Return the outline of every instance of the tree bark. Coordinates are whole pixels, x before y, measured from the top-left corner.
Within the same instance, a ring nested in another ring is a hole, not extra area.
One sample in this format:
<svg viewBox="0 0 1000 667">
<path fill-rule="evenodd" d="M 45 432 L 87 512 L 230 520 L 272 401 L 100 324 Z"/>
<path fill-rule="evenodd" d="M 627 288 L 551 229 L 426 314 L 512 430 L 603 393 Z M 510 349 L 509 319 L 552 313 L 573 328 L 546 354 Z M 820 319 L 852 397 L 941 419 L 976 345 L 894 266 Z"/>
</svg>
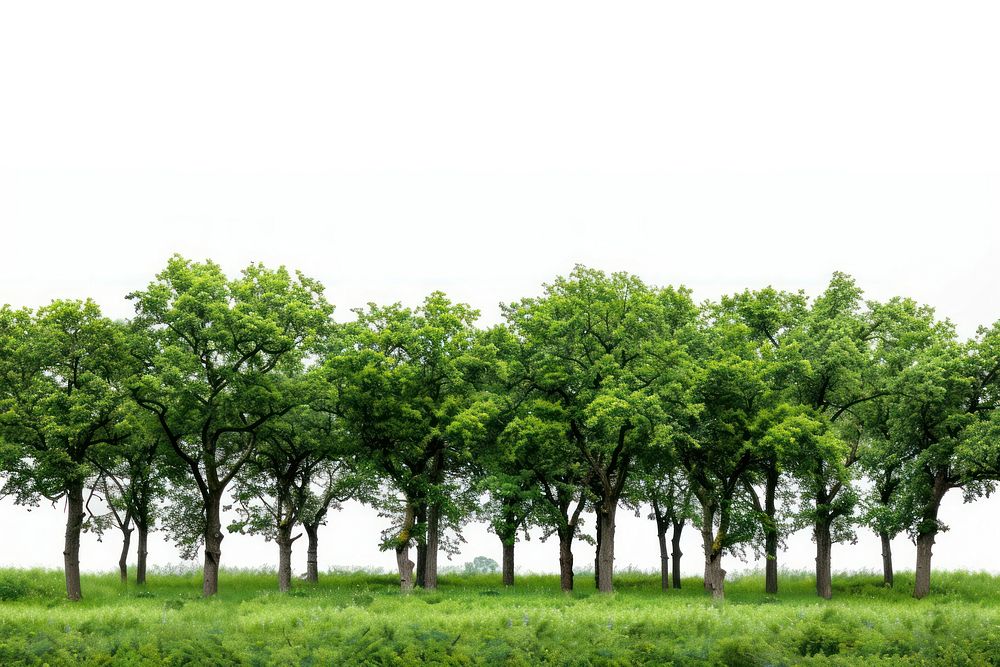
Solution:
<svg viewBox="0 0 1000 667">
<path fill-rule="evenodd" d="M 79 558 L 81 533 L 84 516 L 83 482 L 71 484 L 67 491 L 67 516 L 64 547 L 64 558 L 65 578 L 67 597 L 71 600 L 76 601 L 82 599 Z"/>
<path fill-rule="evenodd" d="M 832 599 L 832 535 L 830 522 L 819 520 L 814 524 L 814 535 L 817 549 L 816 562 L 816 587 L 817 595 L 825 599 Z"/>
<path fill-rule="evenodd" d="M 724 537 L 721 526 L 718 535 L 714 535 L 714 508 L 703 503 L 703 516 L 702 533 L 705 563 L 704 586 L 712 595 L 713 599 L 719 600 L 724 599 L 724 583 L 726 572 L 722 567 L 722 546 Z"/>
<path fill-rule="evenodd" d="M 415 585 L 422 588 L 425 584 L 426 570 L 426 560 L 427 548 L 425 535 L 424 539 L 418 539 L 416 546 L 416 558 Z M 419 503 L 415 511 L 415 522 L 426 528 L 427 512 L 427 507 L 426 503 Z"/>
<path fill-rule="evenodd" d="M 119 566 L 120 580 L 122 584 L 127 584 L 128 578 L 127 560 L 130 547 L 133 528 L 130 527 L 121 529 L 123 534 L 122 547 L 118 564 Z"/>
<path fill-rule="evenodd" d="M 680 566 L 682 554 L 680 546 L 681 536 L 685 524 L 684 520 L 679 522 L 673 521 L 672 541 L 672 568 L 673 588 L 677 589 L 681 589 L 681 573 Z"/>
<path fill-rule="evenodd" d="M 413 575 L 414 563 L 409 558 L 409 544 L 396 547 L 397 566 L 400 578 L 400 588 L 402 593 L 408 593 L 412 591 L 414 587 Z"/>
<path fill-rule="evenodd" d="M 294 540 L 291 536 L 292 526 L 286 525 L 284 526 L 279 526 L 276 541 L 279 552 L 278 577 L 278 586 L 280 592 L 289 592 L 291 588 L 292 573 L 291 568 L 292 544 Z"/>
<path fill-rule="evenodd" d="M 515 545 L 513 541 L 502 540 L 503 555 L 502 558 L 502 580 L 504 586 L 514 586 L 514 567 Z"/>
<path fill-rule="evenodd" d="M 894 581 L 894 573 L 892 559 L 891 540 L 887 532 L 881 532 L 880 535 L 882 549 L 883 581 L 884 586 L 892 588 Z"/>
<path fill-rule="evenodd" d="M 221 554 L 221 545 L 223 537 L 221 522 L 221 494 L 212 494 L 206 502 L 205 555 L 203 571 L 203 596 L 209 597 L 218 593 L 218 583 Z"/>
<path fill-rule="evenodd" d="M 775 497 L 779 477 L 776 465 L 768 469 L 765 487 L 765 523 L 764 527 L 765 539 L 765 594 L 775 595 L 778 591 L 778 562 L 777 558 L 778 540 L 778 534 L 776 518 L 776 506 Z"/>
<path fill-rule="evenodd" d="M 303 524 L 307 535 L 308 544 L 307 547 L 307 566 L 306 581 L 311 584 L 318 584 L 318 524 L 313 524 Z"/>
<path fill-rule="evenodd" d="M 569 592 L 573 590 L 574 581 L 572 543 L 573 539 L 573 534 L 568 529 L 559 530 L 559 544 L 560 580 L 561 590 L 564 592 Z"/>
<path fill-rule="evenodd" d="M 913 597 L 919 599 L 926 597 L 930 591 L 930 581 L 932 550 L 936 535 L 936 531 L 932 532 L 924 533 L 917 535 L 917 557 L 916 564 L 915 583 Z"/>
<path fill-rule="evenodd" d="M 599 505 L 597 511 L 598 518 L 595 529 L 594 581 L 595 589 L 600 590 L 601 553 L 602 532 L 603 524 L 600 518 L 601 514 Z"/>
<path fill-rule="evenodd" d="M 136 525 L 138 530 L 137 552 L 136 585 L 146 585 L 147 558 L 148 554 L 148 526 L 140 523 Z"/>
<path fill-rule="evenodd" d="M 440 508 L 435 504 L 428 506 L 425 560 L 424 589 L 436 590 L 438 586 L 438 562 L 439 540 Z"/>
<path fill-rule="evenodd" d="M 667 545 L 665 522 L 658 516 L 656 517 L 657 527 L 657 533 L 659 549 L 661 570 L 661 590 L 666 591 L 670 588 L 669 567 L 670 556 Z"/>
<path fill-rule="evenodd" d="M 599 518 L 601 525 L 600 533 L 601 541 L 598 550 L 598 562 L 599 566 L 598 591 L 608 593 L 613 592 L 614 552 L 615 520 L 617 507 L 617 500 L 610 502 L 610 507 L 606 507 L 600 514 Z"/>
</svg>

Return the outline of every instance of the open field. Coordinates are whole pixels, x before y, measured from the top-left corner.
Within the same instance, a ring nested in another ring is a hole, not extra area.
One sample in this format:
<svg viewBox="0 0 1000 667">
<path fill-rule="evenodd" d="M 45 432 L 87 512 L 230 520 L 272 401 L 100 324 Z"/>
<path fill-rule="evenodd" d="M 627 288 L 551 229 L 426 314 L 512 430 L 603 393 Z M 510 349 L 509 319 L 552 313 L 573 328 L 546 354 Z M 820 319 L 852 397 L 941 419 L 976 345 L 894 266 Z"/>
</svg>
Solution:
<svg viewBox="0 0 1000 667">
<path fill-rule="evenodd" d="M 514 589 L 502 590 L 498 575 L 443 575 L 439 591 L 400 596 L 394 574 L 329 573 L 315 589 L 299 584 L 289 595 L 276 593 L 273 573 L 224 571 L 217 598 L 201 599 L 198 574 L 152 574 L 145 590 L 119 584 L 116 575 L 84 575 L 84 601 L 66 602 L 59 571 L 3 570 L 0 577 L 0 664 L 187 664 L 210 665 L 448 664 L 567 665 L 687 664 L 934 664 L 977 665 L 1000 664 L 1000 577 L 977 573 L 935 573 L 933 596 L 921 601 L 911 600 L 912 574 L 900 573 L 896 590 L 881 589 L 877 575 L 835 576 L 833 601 L 816 599 L 812 577 L 796 574 L 783 575 L 779 596 L 764 596 L 762 576 L 744 576 L 727 585 L 727 602 L 713 605 L 697 579 L 685 580 L 682 591 L 660 592 L 656 576 L 626 572 L 616 577 L 616 593 L 596 594 L 592 576 L 580 573 L 573 595 L 560 594 L 556 575 L 520 576 Z"/>
</svg>

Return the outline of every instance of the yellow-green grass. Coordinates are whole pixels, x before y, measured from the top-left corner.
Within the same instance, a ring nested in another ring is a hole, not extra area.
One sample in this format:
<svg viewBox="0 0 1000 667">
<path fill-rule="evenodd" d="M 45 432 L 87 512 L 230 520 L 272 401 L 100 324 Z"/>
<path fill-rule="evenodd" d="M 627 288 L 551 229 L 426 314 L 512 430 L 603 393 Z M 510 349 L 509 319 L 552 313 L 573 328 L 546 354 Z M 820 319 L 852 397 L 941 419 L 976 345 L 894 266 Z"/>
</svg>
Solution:
<svg viewBox="0 0 1000 667">
<path fill-rule="evenodd" d="M 663 593 L 656 575 L 628 572 L 616 576 L 616 592 L 605 596 L 594 591 L 592 574 L 579 573 L 574 594 L 560 594 L 556 575 L 521 575 L 512 589 L 504 589 L 495 575 L 443 575 L 439 590 L 400 595 L 392 575 L 352 572 L 327 573 L 316 587 L 299 582 L 291 594 L 278 594 L 273 572 L 224 571 L 217 598 L 201 599 L 198 573 L 150 574 L 148 586 L 121 585 L 115 574 L 84 576 L 84 600 L 73 604 L 62 599 L 60 572 L 36 570 L 1 570 L 0 575 L 0 664 L 195 664 L 210 665 L 449 664 L 568 665 L 691 664 L 762 665 L 805 664 L 1000 664 L 1000 578 L 983 573 L 935 572 L 932 597 L 919 601 L 909 598 L 912 574 L 899 573 L 895 590 L 881 587 L 879 575 L 864 573 L 835 577 L 833 601 L 816 599 L 809 575 L 783 572 L 779 596 L 764 595 L 762 576 L 750 574 L 727 583 L 727 602 L 713 605 L 697 579 L 685 579 L 682 590 Z"/>
</svg>

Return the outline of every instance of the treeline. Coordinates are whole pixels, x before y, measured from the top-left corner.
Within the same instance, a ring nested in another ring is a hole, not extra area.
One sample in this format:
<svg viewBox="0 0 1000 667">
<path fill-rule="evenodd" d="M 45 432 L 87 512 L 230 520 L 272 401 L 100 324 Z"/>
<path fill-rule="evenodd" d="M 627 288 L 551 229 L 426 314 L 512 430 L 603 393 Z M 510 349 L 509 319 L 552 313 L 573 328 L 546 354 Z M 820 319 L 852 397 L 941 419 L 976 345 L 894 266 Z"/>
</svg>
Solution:
<svg viewBox="0 0 1000 667">
<path fill-rule="evenodd" d="M 915 597 L 927 596 L 941 500 L 953 488 L 970 500 L 991 492 L 1000 474 L 1000 322 L 962 341 L 951 324 L 911 299 L 866 300 L 852 278 L 838 273 L 818 298 L 766 288 L 697 304 L 688 289 L 647 285 L 637 277 L 580 267 L 544 286 L 541 295 L 501 306 L 504 324 L 478 329 L 478 311 L 435 292 L 416 308 L 370 304 L 339 324 L 320 284 L 300 274 L 253 264 L 231 279 L 213 262 L 197 263 L 175 256 L 146 288 L 129 294 L 136 316 L 113 322 L 91 301 L 55 301 L 36 310 L 0 308 L 0 458 L 4 494 L 23 505 L 63 501 L 66 507 L 65 564 L 67 596 L 79 600 L 81 531 L 120 531 L 122 580 L 134 532 L 137 544 L 137 583 L 144 583 L 149 532 L 165 529 L 186 556 L 204 551 L 204 595 L 217 593 L 224 531 L 260 534 L 277 543 L 279 588 L 290 589 L 292 546 L 305 531 L 309 581 L 318 580 L 318 531 L 337 504 L 350 498 L 374 505 L 387 520 L 381 547 L 396 554 L 401 590 L 436 587 L 438 554 L 456 548 L 463 523 L 484 519 L 502 543 L 503 583 L 513 585 L 515 544 L 532 531 L 558 540 L 562 590 L 573 589 L 575 540 L 594 541 L 596 587 L 613 590 L 616 512 L 648 510 L 659 539 L 663 588 L 679 586 L 680 534 L 689 524 L 703 536 L 705 588 L 716 598 L 724 596 L 724 556 L 752 551 L 766 556 L 766 592 L 778 592 L 778 554 L 788 534 L 809 527 L 815 539 L 817 595 L 831 597 L 832 545 L 854 538 L 857 526 L 868 526 L 881 537 L 885 584 L 894 582 L 890 539 L 904 532 L 917 542 Z M 581 527 L 593 514 L 596 540 Z M 237 520 L 224 527 L 224 510 Z"/>
</svg>

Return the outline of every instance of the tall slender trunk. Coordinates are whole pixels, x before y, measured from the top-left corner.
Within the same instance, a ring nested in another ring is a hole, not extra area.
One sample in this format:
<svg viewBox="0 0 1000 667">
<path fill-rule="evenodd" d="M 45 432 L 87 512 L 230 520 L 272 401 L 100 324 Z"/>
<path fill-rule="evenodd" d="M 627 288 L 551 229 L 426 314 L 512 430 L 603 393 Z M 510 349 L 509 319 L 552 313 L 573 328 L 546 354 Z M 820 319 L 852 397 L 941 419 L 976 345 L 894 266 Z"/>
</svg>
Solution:
<svg viewBox="0 0 1000 667">
<path fill-rule="evenodd" d="M 426 568 L 427 564 L 426 557 L 427 553 L 426 536 L 423 538 L 418 538 L 415 549 L 416 553 L 415 585 L 421 588 L 425 586 Z M 427 504 L 424 502 L 419 502 L 415 511 L 415 522 L 426 528 L 427 514 Z"/>
<path fill-rule="evenodd" d="M 680 566 L 682 554 L 680 546 L 681 536 L 685 521 L 672 521 L 673 528 L 671 541 L 672 545 L 672 568 L 673 588 L 677 589 L 681 589 L 681 571 Z"/>
<path fill-rule="evenodd" d="M 149 529 L 147 523 L 137 523 L 138 534 L 137 537 L 137 557 L 136 580 L 136 585 L 146 585 L 146 579 L 148 548 L 148 535 Z"/>
<path fill-rule="evenodd" d="M 778 532 L 776 518 L 776 506 L 775 497 L 779 476 L 776 464 L 772 465 L 767 472 L 765 487 L 765 523 L 764 527 L 765 539 L 765 593 L 773 595 L 778 593 L 778 562 L 777 558 L 778 540 Z"/>
<path fill-rule="evenodd" d="M 882 549 L 883 579 L 884 586 L 888 587 L 892 587 L 894 582 L 894 573 L 892 560 L 891 541 L 890 536 L 885 532 L 879 532 Z"/>
<path fill-rule="evenodd" d="M 604 508 L 599 515 L 601 541 L 598 550 L 598 559 L 599 568 L 598 591 L 609 593 L 613 591 L 614 553 L 615 520 L 617 508 L 617 499 L 609 502 L 609 506 Z"/>
<path fill-rule="evenodd" d="M 307 549 L 307 566 L 306 581 L 311 584 L 318 584 L 318 524 L 314 523 L 303 524 L 307 537 L 308 542 Z"/>
<path fill-rule="evenodd" d="M 502 582 L 504 586 L 514 586 L 515 543 L 513 539 L 509 540 L 502 538 Z"/>
<path fill-rule="evenodd" d="M 84 516 L 83 482 L 71 484 L 67 490 L 67 517 L 65 533 L 64 556 L 65 579 L 67 596 L 70 600 L 80 600 L 82 596 L 79 557 L 81 532 Z"/>
<path fill-rule="evenodd" d="M 595 531 L 594 573 L 594 581 L 595 589 L 600 589 L 601 556 L 601 548 L 603 523 L 600 518 L 601 512 L 599 505 L 596 509 L 596 513 L 598 517 L 596 524 Z"/>
<path fill-rule="evenodd" d="M 436 504 L 432 504 L 428 507 L 427 516 L 427 526 L 425 560 L 424 588 L 434 590 L 438 588 L 438 559 L 440 524 L 440 507 Z"/>
<path fill-rule="evenodd" d="M 654 510 L 656 522 L 660 560 L 661 586 L 661 590 L 666 591 L 670 588 L 669 565 L 670 556 L 667 544 L 666 534 L 667 530 L 667 522 Z"/>
<path fill-rule="evenodd" d="M 294 539 L 291 535 L 293 525 L 287 524 L 278 526 L 276 542 L 278 546 L 279 553 L 278 576 L 278 586 L 280 592 L 287 592 L 291 590 L 292 573 L 291 568 L 292 546 Z"/>
<path fill-rule="evenodd" d="M 206 522 L 204 539 L 205 543 L 205 554 L 203 572 L 203 596 L 208 597 L 218 594 L 218 583 L 221 554 L 221 545 L 223 537 L 221 522 L 221 493 L 210 494 L 206 502 Z"/>
<path fill-rule="evenodd" d="M 127 585 L 128 579 L 127 558 L 129 553 L 133 528 L 129 527 L 120 527 L 123 535 L 122 542 L 122 547 L 118 563 L 119 567 L 120 582 Z"/>
<path fill-rule="evenodd" d="M 573 561 L 572 544 L 574 533 L 573 529 L 568 528 L 558 530 L 559 544 L 560 580 L 561 590 L 565 592 L 573 591 L 574 582 Z"/>
<path fill-rule="evenodd" d="M 917 548 L 917 554 L 915 578 L 913 597 L 919 599 L 927 596 L 930 591 L 932 549 L 939 529 L 938 516 L 941 501 L 950 488 L 947 473 L 942 471 L 937 471 L 934 476 L 931 498 L 924 509 L 922 519 L 918 527 L 916 544 Z"/>
<path fill-rule="evenodd" d="M 817 552 L 816 559 L 816 587 L 817 595 L 825 599 L 832 599 L 832 532 L 829 520 L 823 519 L 817 519 L 814 526 L 814 534 Z"/>
<path fill-rule="evenodd" d="M 919 534 L 916 541 L 917 551 L 915 582 L 913 597 L 919 599 L 927 596 L 930 591 L 930 581 L 932 550 L 935 540 L 937 531 Z"/>
</svg>

